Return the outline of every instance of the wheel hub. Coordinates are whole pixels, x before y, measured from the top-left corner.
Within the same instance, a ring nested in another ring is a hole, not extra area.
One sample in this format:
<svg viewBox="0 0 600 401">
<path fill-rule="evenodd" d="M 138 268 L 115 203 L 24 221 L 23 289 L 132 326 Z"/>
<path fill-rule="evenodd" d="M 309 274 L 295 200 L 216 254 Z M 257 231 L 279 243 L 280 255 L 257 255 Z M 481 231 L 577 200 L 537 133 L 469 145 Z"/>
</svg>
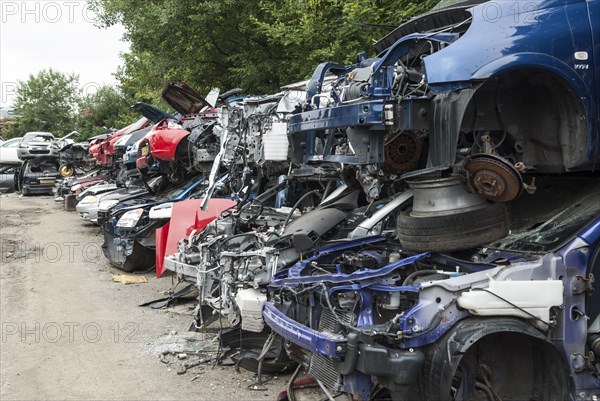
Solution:
<svg viewBox="0 0 600 401">
<path fill-rule="evenodd" d="M 469 172 L 471 176 L 471 184 L 480 195 L 492 201 L 499 202 L 507 202 L 519 196 L 523 187 L 523 183 L 521 175 L 513 166 L 503 159 L 497 156 L 489 155 L 475 155 L 466 163 L 465 167 Z"/>
<path fill-rule="evenodd" d="M 62 177 L 68 177 L 72 176 L 74 172 L 72 168 L 67 165 L 63 165 L 59 167 L 59 172 Z"/>
</svg>

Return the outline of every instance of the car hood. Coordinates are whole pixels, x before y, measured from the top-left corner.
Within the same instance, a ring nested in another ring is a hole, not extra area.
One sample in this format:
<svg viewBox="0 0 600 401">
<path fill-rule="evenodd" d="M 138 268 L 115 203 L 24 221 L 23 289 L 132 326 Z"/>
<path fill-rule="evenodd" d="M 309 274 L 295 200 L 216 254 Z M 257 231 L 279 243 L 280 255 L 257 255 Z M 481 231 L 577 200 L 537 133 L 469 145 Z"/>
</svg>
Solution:
<svg viewBox="0 0 600 401">
<path fill-rule="evenodd" d="M 166 85 L 162 93 L 163 99 L 179 113 L 183 115 L 196 114 L 206 107 L 210 107 L 210 104 L 194 90 L 186 84 L 182 82 L 183 83 L 170 83 Z"/>
<path fill-rule="evenodd" d="M 109 192 L 101 194 L 100 199 L 101 201 L 112 200 L 119 200 L 130 199 L 141 196 L 148 193 L 147 189 L 143 188 L 121 188 L 114 191 Z"/>
<path fill-rule="evenodd" d="M 53 143 L 51 142 L 44 141 L 44 142 L 37 141 L 34 141 L 30 142 L 22 142 L 21 145 L 34 146 L 43 146 L 48 147 Z"/>
<path fill-rule="evenodd" d="M 142 102 L 138 102 L 131 106 L 134 110 L 143 116 L 155 123 L 157 123 L 162 120 L 168 118 L 175 120 L 177 119 L 170 114 L 156 107 L 146 103 Z"/>
<path fill-rule="evenodd" d="M 116 142 L 114 146 L 116 148 L 126 148 L 131 145 L 137 142 L 145 136 L 152 128 L 150 125 L 149 127 L 143 128 L 134 132 L 130 134 L 124 135 Z"/>
</svg>

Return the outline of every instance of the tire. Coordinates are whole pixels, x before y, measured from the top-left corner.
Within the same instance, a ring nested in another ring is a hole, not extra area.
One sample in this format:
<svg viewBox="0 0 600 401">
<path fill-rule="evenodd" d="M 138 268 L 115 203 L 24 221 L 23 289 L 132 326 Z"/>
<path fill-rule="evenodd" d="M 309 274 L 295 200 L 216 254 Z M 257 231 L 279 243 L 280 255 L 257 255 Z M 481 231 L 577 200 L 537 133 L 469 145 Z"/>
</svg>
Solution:
<svg viewBox="0 0 600 401">
<path fill-rule="evenodd" d="M 509 217 L 507 205 L 503 203 L 495 203 L 481 209 L 452 215 L 429 217 L 410 217 L 410 209 L 400 214 L 397 223 L 398 238 L 405 250 L 421 252 L 429 251 L 434 252 L 444 252 L 464 250 L 484 245 L 508 235 L 509 229 Z"/>
<path fill-rule="evenodd" d="M 421 393 L 424 400 L 447 401 L 463 400 L 486 401 L 494 394 L 503 400 L 530 400 L 561 401 L 569 398 L 569 375 L 561 356 L 553 346 L 540 340 L 518 333 L 505 332 L 488 335 L 475 342 L 464 352 L 451 351 L 457 347 L 452 336 L 446 336 L 431 346 L 427 355 L 420 380 Z"/>
</svg>

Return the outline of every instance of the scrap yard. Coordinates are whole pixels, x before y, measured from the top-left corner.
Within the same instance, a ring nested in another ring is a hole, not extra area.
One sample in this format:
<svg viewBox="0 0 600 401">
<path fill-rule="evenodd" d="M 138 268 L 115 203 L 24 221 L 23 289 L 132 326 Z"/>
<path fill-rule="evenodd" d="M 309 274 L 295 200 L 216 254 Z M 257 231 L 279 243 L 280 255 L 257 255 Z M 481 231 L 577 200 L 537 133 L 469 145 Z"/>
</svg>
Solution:
<svg viewBox="0 0 600 401">
<path fill-rule="evenodd" d="M 136 42 L 116 75 L 124 87 L 99 89 L 96 95 L 82 96 L 74 78 L 51 70 L 33 76 L 18 89 L 14 120 L 1 120 L 0 165 L 0 400 L 174 400 L 383 401 L 598 401 L 600 389 L 600 0 L 535 0 L 528 2 L 472 0 L 356 2 L 286 0 L 281 8 L 264 1 L 151 2 L 141 10 L 133 0 L 93 0 L 104 25 L 123 23 L 127 39 Z M 396 10 L 394 25 L 351 22 L 373 16 L 397 3 L 407 7 Z M 343 22 L 343 41 L 329 40 L 331 21 Z M 317 41 L 324 42 L 292 62 L 295 46 L 310 48 Z M 61 102 L 45 101 L 49 92 L 69 93 Z M 52 123 L 54 116 L 71 101 L 73 109 Z M 364 29 L 386 30 L 381 36 Z"/>
</svg>

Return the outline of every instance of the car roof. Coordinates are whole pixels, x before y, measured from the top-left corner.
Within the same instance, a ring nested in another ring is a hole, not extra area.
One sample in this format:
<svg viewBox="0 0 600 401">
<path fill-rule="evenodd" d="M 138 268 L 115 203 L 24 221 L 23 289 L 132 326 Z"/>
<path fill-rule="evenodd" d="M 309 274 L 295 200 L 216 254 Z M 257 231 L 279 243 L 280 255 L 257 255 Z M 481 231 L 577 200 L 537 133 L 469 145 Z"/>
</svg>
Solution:
<svg viewBox="0 0 600 401">
<path fill-rule="evenodd" d="M 54 137 L 55 136 L 51 133 L 47 132 L 27 132 L 24 136 L 24 137 L 31 136 L 50 136 Z"/>
</svg>

